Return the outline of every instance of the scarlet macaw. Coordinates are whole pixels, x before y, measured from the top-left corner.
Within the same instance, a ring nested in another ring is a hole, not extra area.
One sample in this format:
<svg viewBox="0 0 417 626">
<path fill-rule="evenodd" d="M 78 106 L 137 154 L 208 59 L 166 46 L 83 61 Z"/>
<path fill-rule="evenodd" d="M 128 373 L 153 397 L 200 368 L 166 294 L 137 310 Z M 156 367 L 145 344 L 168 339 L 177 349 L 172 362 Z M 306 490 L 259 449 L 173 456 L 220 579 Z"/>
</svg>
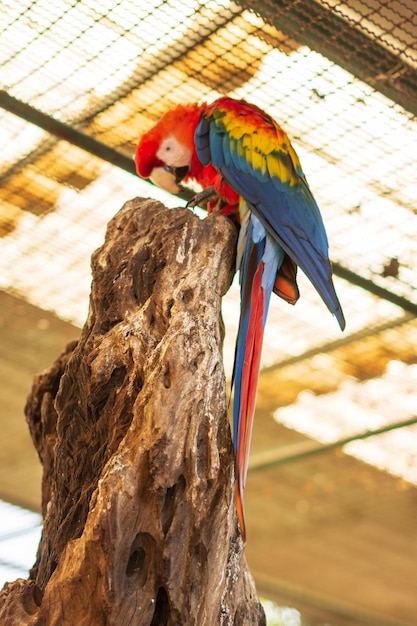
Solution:
<svg viewBox="0 0 417 626">
<path fill-rule="evenodd" d="M 272 290 L 293 305 L 299 296 L 296 278 L 297 265 L 301 267 L 316 289 L 329 309 L 336 317 L 342 330 L 345 326 L 344 316 L 334 288 L 328 253 L 328 241 L 320 212 L 303 173 L 300 163 L 287 135 L 272 117 L 254 105 L 222 96 L 212 104 L 179 105 L 165 114 L 158 123 L 140 138 L 135 155 L 137 173 L 169 191 L 179 193 L 181 181 L 196 180 L 204 190 L 196 196 L 196 201 L 206 200 L 208 211 L 218 210 L 237 219 L 240 225 L 237 254 L 237 266 L 240 271 L 241 309 L 236 345 L 233 378 L 234 385 L 233 428 L 237 478 L 236 501 L 242 536 L 245 541 L 243 493 L 246 478 L 264 328 Z"/>
</svg>

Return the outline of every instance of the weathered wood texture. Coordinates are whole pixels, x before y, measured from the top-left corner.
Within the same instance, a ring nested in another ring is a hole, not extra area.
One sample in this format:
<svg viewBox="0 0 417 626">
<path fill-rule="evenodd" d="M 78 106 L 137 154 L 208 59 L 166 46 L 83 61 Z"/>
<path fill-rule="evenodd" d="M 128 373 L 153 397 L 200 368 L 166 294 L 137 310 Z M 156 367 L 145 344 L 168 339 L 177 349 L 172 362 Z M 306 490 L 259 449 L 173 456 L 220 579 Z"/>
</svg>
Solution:
<svg viewBox="0 0 417 626">
<path fill-rule="evenodd" d="M 70 344 L 49 370 L 36 377 L 25 409 L 33 441 L 43 464 L 43 501 L 44 529 L 37 560 L 28 581 L 20 580 L 5 586 L 0 599 L 0 622 L 3 626 L 22 624 L 72 625 L 231 625 L 238 626 L 264 624 L 264 617 L 245 559 L 237 522 L 234 501 L 233 453 L 226 409 L 225 382 L 221 353 L 223 333 L 220 310 L 221 299 L 232 279 L 236 233 L 232 224 L 220 214 L 201 221 L 186 209 L 168 210 L 152 200 L 135 199 L 127 203 L 109 224 L 105 243 L 92 257 L 93 280 L 89 316 L 78 343 Z"/>
</svg>

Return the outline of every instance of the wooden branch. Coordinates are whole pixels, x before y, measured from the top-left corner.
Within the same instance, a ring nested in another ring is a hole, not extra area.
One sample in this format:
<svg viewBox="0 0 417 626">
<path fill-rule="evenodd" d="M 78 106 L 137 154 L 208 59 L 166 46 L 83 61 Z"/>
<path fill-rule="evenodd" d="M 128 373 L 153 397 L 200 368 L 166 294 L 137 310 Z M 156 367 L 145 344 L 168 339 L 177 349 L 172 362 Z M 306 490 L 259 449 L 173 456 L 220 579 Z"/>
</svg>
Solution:
<svg viewBox="0 0 417 626">
<path fill-rule="evenodd" d="M 156 201 L 139 199 L 128 202 L 109 224 L 105 243 L 92 257 L 93 280 L 89 315 L 79 342 L 70 345 L 49 371 L 37 376 L 25 410 L 32 437 L 44 467 L 42 491 L 44 528 L 36 562 L 29 579 L 6 585 L 0 596 L 0 624 L 38 624 L 78 626 L 264 625 L 265 620 L 245 558 L 237 522 L 234 495 L 233 451 L 226 409 L 225 382 L 221 353 L 223 334 L 220 311 L 221 299 L 232 280 L 236 232 L 230 221 L 219 213 L 201 221 L 187 209 L 168 210 Z"/>
</svg>

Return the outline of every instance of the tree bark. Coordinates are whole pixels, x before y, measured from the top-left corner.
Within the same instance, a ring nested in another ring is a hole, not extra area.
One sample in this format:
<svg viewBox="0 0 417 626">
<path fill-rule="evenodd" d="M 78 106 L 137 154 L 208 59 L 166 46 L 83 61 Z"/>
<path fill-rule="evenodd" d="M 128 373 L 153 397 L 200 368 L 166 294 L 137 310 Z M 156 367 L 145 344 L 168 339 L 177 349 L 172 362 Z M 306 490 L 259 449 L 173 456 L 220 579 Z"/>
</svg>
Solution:
<svg viewBox="0 0 417 626">
<path fill-rule="evenodd" d="M 92 626 L 228 625 L 241 626 L 266 623 L 245 558 L 235 510 L 233 452 L 226 408 L 225 380 L 221 355 L 223 333 L 220 310 L 221 298 L 232 280 L 236 234 L 233 223 L 218 213 L 201 221 L 187 209 L 168 210 L 153 200 L 136 199 L 128 202 L 109 224 L 105 244 L 92 255 L 92 287 L 89 316 L 78 342 L 71 343 L 48 371 L 36 376 L 26 407 L 27 421 L 44 469 L 42 489 L 43 533 L 36 562 L 28 579 L 7 584 L 0 595 L 0 623 L 5 625 Z"/>
</svg>

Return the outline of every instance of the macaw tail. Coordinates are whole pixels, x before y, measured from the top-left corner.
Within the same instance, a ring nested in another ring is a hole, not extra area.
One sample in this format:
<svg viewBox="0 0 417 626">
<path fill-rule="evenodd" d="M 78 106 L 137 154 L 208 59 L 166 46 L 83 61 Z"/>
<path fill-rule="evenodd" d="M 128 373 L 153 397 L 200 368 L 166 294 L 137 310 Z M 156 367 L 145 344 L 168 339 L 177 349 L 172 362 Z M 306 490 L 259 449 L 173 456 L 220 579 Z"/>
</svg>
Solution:
<svg viewBox="0 0 417 626">
<path fill-rule="evenodd" d="M 274 287 L 277 271 L 284 258 L 284 250 L 271 239 L 255 215 L 251 215 L 241 232 L 241 236 L 245 239 L 243 251 L 240 258 L 241 310 L 236 345 L 232 384 L 235 386 L 233 412 L 234 434 L 234 443 L 236 462 L 236 503 L 243 541 L 246 537 L 243 496 L 247 472 L 256 396 L 265 323 L 271 294 Z M 238 243 L 238 251 L 242 249 Z"/>
</svg>

